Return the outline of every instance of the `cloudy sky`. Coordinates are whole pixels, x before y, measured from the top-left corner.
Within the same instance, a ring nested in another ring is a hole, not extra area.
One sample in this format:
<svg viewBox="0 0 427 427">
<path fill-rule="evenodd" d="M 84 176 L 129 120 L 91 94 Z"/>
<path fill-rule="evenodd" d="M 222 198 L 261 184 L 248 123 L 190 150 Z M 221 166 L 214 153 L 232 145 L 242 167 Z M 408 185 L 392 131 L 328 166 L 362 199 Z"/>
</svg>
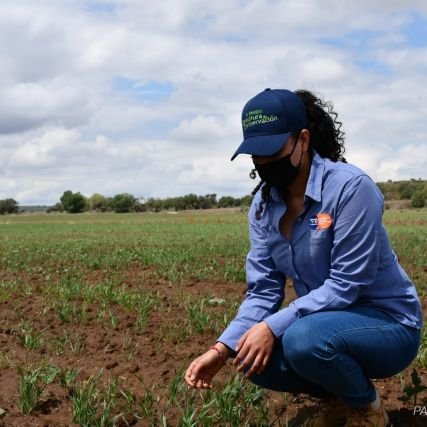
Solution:
<svg viewBox="0 0 427 427">
<path fill-rule="evenodd" d="M 347 160 L 366 170 L 376 181 L 427 177 L 427 2 L 423 0 L 199 0 L 0 0 L 0 198 L 12 197 L 22 204 L 54 204 L 65 190 L 79 191 L 87 196 L 97 192 L 110 196 L 124 191 L 142 197 L 166 197 L 190 193 L 244 196 L 255 184 L 247 177 L 251 167 L 250 157 L 242 155 L 230 163 L 230 157 L 241 141 L 240 113 L 246 101 L 265 88 L 308 88 L 333 102 L 346 131 Z"/>
</svg>

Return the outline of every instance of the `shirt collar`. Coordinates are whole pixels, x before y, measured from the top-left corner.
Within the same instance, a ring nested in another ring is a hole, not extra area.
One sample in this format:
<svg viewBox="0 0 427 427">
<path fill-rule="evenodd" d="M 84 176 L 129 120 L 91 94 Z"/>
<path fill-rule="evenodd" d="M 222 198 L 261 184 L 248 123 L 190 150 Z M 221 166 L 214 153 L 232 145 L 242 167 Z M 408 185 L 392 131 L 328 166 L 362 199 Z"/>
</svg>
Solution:
<svg viewBox="0 0 427 427">
<path fill-rule="evenodd" d="M 313 157 L 309 177 L 307 184 L 305 195 L 309 197 L 317 202 L 321 202 L 323 176 L 325 168 L 325 159 L 320 156 L 317 152 L 313 150 Z"/>
<path fill-rule="evenodd" d="M 320 156 L 317 152 L 313 150 L 313 157 L 306 189 L 305 196 L 310 198 L 317 202 L 321 202 L 321 196 L 323 176 L 325 168 L 325 159 Z M 273 187 L 271 191 L 271 196 L 274 201 L 279 202 L 284 202 L 283 201 L 277 188 Z"/>
</svg>

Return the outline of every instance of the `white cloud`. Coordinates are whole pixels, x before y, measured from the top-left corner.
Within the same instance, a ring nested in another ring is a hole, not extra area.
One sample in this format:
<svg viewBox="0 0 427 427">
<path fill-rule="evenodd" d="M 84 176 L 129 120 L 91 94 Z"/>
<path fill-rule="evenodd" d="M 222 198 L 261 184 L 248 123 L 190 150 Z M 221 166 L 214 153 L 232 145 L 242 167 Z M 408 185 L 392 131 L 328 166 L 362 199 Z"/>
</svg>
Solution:
<svg viewBox="0 0 427 427">
<path fill-rule="evenodd" d="M 55 203 L 66 188 L 89 194 L 99 192 L 109 195 L 124 191 L 143 196 L 169 196 L 191 192 L 243 195 L 255 184 L 247 178 L 251 163 L 248 157 L 240 156 L 232 163 L 228 160 L 241 141 L 239 118 L 242 107 L 247 100 L 266 87 L 309 88 L 334 102 L 347 134 L 348 159 L 367 171 L 375 180 L 425 177 L 425 119 L 427 115 L 425 78 L 427 47 L 411 47 L 403 30 L 410 23 L 414 13 L 427 16 L 426 1 L 391 0 L 347 2 L 304 0 L 277 1 L 271 0 L 220 0 L 216 1 L 172 0 L 167 2 L 130 0 L 108 1 L 109 7 L 102 7 L 102 1 L 72 0 L 21 2 L 4 0 L 0 5 L 0 37 L 8 42 L 0 45 L 0 155 L 4 160 L 0 176 L 0 197 L 14 197 L 21 203 Z M 119 91 L 113 84 L 115 77 L 126 77 L 140 86 L 151 82 L 166 83 L 174 90 L 162 100 L 151 100 L 145 92 Z"/>
<path fill-rule="evenodd" d="M 375 180 L 380 181 L 419 178 L 425 177 L 425 172 L 427 165 L 427 147 L 412 144 L 398 148 L 389 147 L 387 148 L 365 147 L 353 150 L 352 154 L 347 159 L 357 164 L 365 164 L 366 169 L 372 171 L 371 176 Z"/>
<path fill-rule="evenodd" d="M 227 137 L 232 129 L 231 123 L 226 123 L 226 117 L 204 116 L 199 115 L 190 120 L 182 120 L 177 127 L 170 132 L 170 137 L 175 140 L 188 142 L 193 144 L 197 143 L 201 144 L 208 143 L 216 146 L 218 142 Z M 239 119 L 239 118 L 235 117 L 237 124 Z"/>
<path fill-rule="evenodd" d="M 53 129 L 48 131 L 40 137 L 35 138 L 19 145 L 11 157 L 8 163 L 9 168 L 25 170 L 26 168 L 43 169 L 50 167 L 57 166 L 62 162 L 66 162 L 67 158 L 62 158 L 61 147 L 71 147 L 78 139 L 77 131 L 64 129 Z"/>
<path fill-rule="evenodd" d="M 334 59 L 323 57 L 313 57 L 304 62 L 302 66 L 303 77 L 308 80 L 317 83 L 321 84 L 326 81 L 331 81 L 336 82 L 337 79 L 342 79 L 345 75 L 345 68 L 342 63 Z"/>
<path fill-rule="evenodd" d="M 10 133 L 21 131 L 48 124 L 57 124 L 69 127 L 75 127 L 87 122 L 91 115 L 93 107 L 89 92 L 76 81 L 60 77 L 50 81 L 38 83 L 29 82 L 5 86 L 0 95 L 0 133 Z"/>
</svg>

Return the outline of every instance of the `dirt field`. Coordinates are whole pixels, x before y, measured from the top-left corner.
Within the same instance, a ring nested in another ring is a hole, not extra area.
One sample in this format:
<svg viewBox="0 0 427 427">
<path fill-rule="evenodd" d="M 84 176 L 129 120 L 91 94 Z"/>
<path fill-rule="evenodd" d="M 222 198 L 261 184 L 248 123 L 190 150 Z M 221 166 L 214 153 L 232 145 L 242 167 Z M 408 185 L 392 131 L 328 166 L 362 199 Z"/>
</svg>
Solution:
<svg viewBox="0 0 427 427">
<path fill-rule="evenodd" d="M 136 318 L 117 307 L 112 309 L 121 327 L 106 329 L 103 325 L 92 322 L 99 308 L 95 305 L 88 307 L 89 318 L 87 325 L 73 325 L 74 337 L 84 337 L 84 349 L 76 354 L 66 348 L 63 354 L 56 355 L 54 349 L 44 348 L 38 351 L 27 350 L 20 344 L 19 329 L 22 315 L 33 320 L 34 330 L 46 330 L 44 337 L 45 342 L 61 334 L 63 328 L 52 309 L 46 312 L 41 295 L 37 295 L 37 288 L 42 285 L 39 277 L 35 276 L 30 279 L 35 284 L 33 293 L 16 299 L 13 304 L 1 302 L 0 342 L 2 349 L 7 348 L 11 365 L 7 367 L 4 360 L 0 372 L 1 389 L 0 398 L 0 407 L 8 411 L 3 424 L 7 426 L 70 426 L 71 406 L 69 392 L 56 384 L 47 385 L 45 396 L 35 409 L 33 415 L 23 416 L 18 406 L 19 379 L 15 366 L 29 364 L 36 365 L 40 362 L 46 361 L 65 370 L 78 369 L 82 378 L 88 378 L 95 371 L 103 371 L 102 378 L 105 382 L 109 376 L 118 377 L 137 398 L 144 398 L 144 385 L 156 384 L 156 395 L 163 399 L 159 404 L 167 407 L 166 397 L 171 383 L 191 360 L 215 341 L 216 335 L 211 332 L 197 333 L 189 340 L 181 341 L 186 313 L 182 305 L 176 302 L 180 300 L 181 292 L 199 298 L 212 296 L 212 289 L 217 298 L 229 299 L 244 293 L 244 284 L 198 283 L 189 283 L 177 289 L 166 282 L 153 283 L 153 287 L 166 304 L 167 309 L 162 314 L 153 312 L 144 331 L 140 333 L 133 330 Z M 402 396 L 402 381 L 409 384 L 411 370 L 407 369 L 402 376 L 375 382 L 385 402 L 395 426 L 426 426 L 425 417 L 412 415 L 413 402 L 404 403 L 398 399 Z M 316 401 L 306 396 L 290 396 L 287 405 L 279 393 L 270 392 L 265 398 L 271 402 L 271 412 L 291 421 L 299 415 L 290 425 L 296 425 Z M 167 414 L 168 425 L 178 425 L 182 414 L 171 404 Z M 234 367 L 225 367 L 218 377 L 216 387 L 221 388 L 233 373 Z M 138 271 L 131 271 L 122 286 L 138 289 Z M 126 420 L 132 425 L 151 425 L 161 421 L 154 418 L 143 420 L 130 417 Z M 131 358 L 125 342 L 125 336 L 132 337 L 133 352 Z M 427 382 L 426 369 L 418 369 L 425 385 Z M 424 391 L 418 398 L 424 401 L 427 395 Z M 185 385 L 180 392 L 185 392 Z"/>
<path fill-rule="evenodd" d="M 88 425 L 110 426 L 133 425 L 140 426 L 163 425 L 177 426 L 202 425 L 251 425 L 298 426 L 312 410 L 316 400 L 304 395 L 295 396 L 285 393 L 265 392 L 254 387 L 242 377 L 235 377 L 234 367 L 226 366 L 216 378 L 214 391 L 190 391 L 182 380 L 182 373 L 191 360 L 209 347 L 232 317 L 246 290 L 245 284 L 233 273 L 234 280 L 226 281 L 217 276 L 204 280 L 197 274 L 186 274 L 174 280 L 164 274 L 159 274 L 155 267 L 135 260 L 121 265 L 109 261 L 108 267 L 101 262 L 93 269 L 93 263 L 76 263 L 71 251 L 53 264 L 36 241 L 31 249 L 28 240 L 24 239 L 7 258 L 0 252 L 2 263 L 0 273 L 0 407 L 7 412 L 0 419 L 0 425 L 18 427 Z M 413 366 L 391 379 L 374 381 L 387 407 L 394 426 L 427 426 L 427 415 L 413 415 L 414 405 L 427 405 L 427 391 L 422 391 L 405 402 L 404 386 L 412 384 L 411 374 L 414 366 L 423 385 L 427 385 L 426 361 L 414 361 Z M 83 239 L 84 227 L 69 229 L 71 239 Z M 37 396 L 26 415 L 25 405 L 31 393 Z M 287 303 L 294 298 L 291 283 L 287 283 Z M 216 268 L 231 271 L 220 256 Z M 10 233 L 7 245 L 19 240 L 19 235 Z M 111 249 L 104 240 L 101 251 Z M 178 265 L 172 277 L 176 277 L 182 267 Z M 190 263 L 201 263 L 198 259 L 188 259 Z M 43 244 L 47 242 L 33 229 Z M 90 414 L 91 407 L 96 409 L 94 414 Z"/>
</svg>

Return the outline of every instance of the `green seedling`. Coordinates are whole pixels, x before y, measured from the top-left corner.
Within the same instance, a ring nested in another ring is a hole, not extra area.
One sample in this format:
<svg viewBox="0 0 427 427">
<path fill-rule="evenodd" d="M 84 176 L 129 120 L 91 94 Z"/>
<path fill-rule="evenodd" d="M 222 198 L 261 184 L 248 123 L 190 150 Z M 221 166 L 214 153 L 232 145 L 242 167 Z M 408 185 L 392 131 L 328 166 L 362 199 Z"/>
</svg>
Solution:
<svg viewBox="0 0 427 427">
<path fill-rule="evenodd" d="M 231 382 L 227 384 L 223 390 L 214 391 L 214 398 L 216 407 L 218 408 L 220 420 L 225 423 L 237 426 L 242 418 L 242 406 L 238 402 L 243 390 L 243 381 L 236 375 Z"/>
<path fill-rule="evenodd" d="M 74 355 L 78 355 L 82 354 L 86 346 L 86 336 L 82 335 L 77 335 L 75 339 L 75 340 L 70 339 L 69 344 L 69 346 L 71 350 L 71 351 Z"/>
<path fill-rule="evenodd" d="M 148 417 L 150 418 L 154 416 L 155 410 L 155 405 L 159 403 L 155 396 L 155 387 L 154 383 L 151 387 L 151 389 L 145 388 L 144 395 L 138 401 L 139 408 L 142 413 L 144 417 Z"/>
<path fill-rule="evenodd" d="M 412 383 L 408 385 L 404 386 L 403 391 L 404 394 L 398 400 L 404 401 L 408 401 L 412 400 L 413 407 L 417 406 L 417 402 L 418 394 L 426 390 L 427 390 L 427 386 L 422 383 L 421 378 L 414 367 L 411 374 L 411 379 Z"/>
<path fill-rule="evenodd" d="M 32 350 L 37 349 L 41 347 L 43 342 L 42 337 L 43 333 L 49 328 L 45 328 L 40 331 L 34 331 L 33 323 L 29 320 L 22 320 L 18 327 L 18 336 L 21 343 L 25 348 Z"/>
<path fill-rule="evenodd" d="M 31 414 L 39 402 L 43 392 L 46 386 L 54 381 L 58 373 L 58 369 L 50 366 L 47 367 L 40 367 L 33 370 L 26 368 L 18 367 L 18 371 L 20 379 L 19 396 L 19 402 L 18 404 L 20 409 L 23 414 Z"/>
<path fill-rule="evenodd" d="M 195 329 L 197 332 L 202 333 L 206 331 L 209 327 L 211 322 L 211 317 L 209 313 L 206 308 L 206 299 L 203 298 L 198 301 L 192 302 L 188 299 L 185 304 L 186 309 L 188 314 L 188 318 L 190 327 Z"/>
<path fill-rule="evenodd" d="M 126 390 L 120 388 L 119 390 L 124 399 L 125 399 L 127 412 L 132 412 L 133 408 L 134 405 L 136 400 L 134 395 L 130 392 Z"/>
<path fill-rule="evenodd" d="M 108 382 L 105 388 L 102 388 L 100 384 L 100 374 L 97 376 L 92 376 L 82 384 L 76 386 L 71 397 L 72 407 L 72 422 L 83 426 L 92 427 L 115 427 L 120 419 L 123 419 L 123 413 L 115 413 L 121 409 L 118 406 L 118 398 L 119 392 L 117 379 Z"/>
<path fill-rule="evenodd" d="M 134 342 L 132 335 L 130 334 L 128 330 L 126 330 L 126 332 L 123 338 L 123 342 L 122 347 L 124 353 L 125 351 L 127 360 L 132 360 L 137 352 L 138 344 Z"/>
<path fill-rule="evenodd" d="M 79 372 L 78 370 L 73 368 L 74 369 L 63 371 L 65 370 L 60 370 L 58 374 L 61 386 L 65 389 L 64 390 L 68 393 L 74 389 L 74 384 Z"/>
<path fill-rule="evenodd" d="M 179 393 L 183 390 L 184 385 L 183 380 L 185 372 L 185 368 L 182 368 L 178 373 L 173 379 L 169 386 L 168 391 L 168 400 L 169 404 L 173 404 L 177 402 L 177 397 Z"/>
<path fill-rule="evenodd" d="M 137 312 L 136 327 L 141 330 L 144 329 L 148 322 L 149 316 L 149 315 L 151 311 L 155 305 L 156 300 L 150 295 L 152 294 L 147 294 L 144 298 L 140 300 L 137 308 Z"/>
</svg>

